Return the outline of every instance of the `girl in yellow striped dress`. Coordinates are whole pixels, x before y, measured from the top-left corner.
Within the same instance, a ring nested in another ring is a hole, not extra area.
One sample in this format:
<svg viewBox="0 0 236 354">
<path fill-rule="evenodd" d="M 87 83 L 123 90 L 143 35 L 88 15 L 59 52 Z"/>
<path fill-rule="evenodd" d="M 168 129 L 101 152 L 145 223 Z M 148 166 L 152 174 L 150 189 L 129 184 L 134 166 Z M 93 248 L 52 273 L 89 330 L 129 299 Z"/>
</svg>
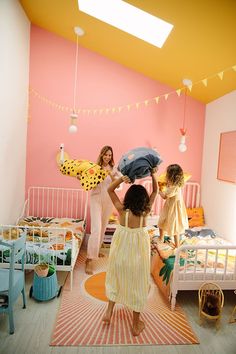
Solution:
<svg viewBox="0 0 236 354">
<path fill-rule="evenodd" d="M 112 239 L 108 263 L 108 267 L 106 277 L 106 294 L 109 300 L 107 310 L 102 320 L 109 325 L 112 315 L 114 306 L 116 302 L 123 304 L 133 311 L 133 315 L 132 332 L 135 337 L 146 327 L 140 319 L 140 313 L 144 308 L 148 296 L 150 275 L 150 239 L 146 227 L 146 218 L 149 212 L 157 194 L 157 186 L 156 169 L 153 169 L 151 174 L 153 190 L 150 197 L 144 187 L 140 185 L 132 185 L 125 194 L 123 204 L 115 192 L 115 189 L 123 182 L 130 183 L 129 176 L 123 176 L 114 181 L 108 188 L 108 192 L 112 201 L 120 216 L 120 223 L 117 227 Z"/>
</svg>

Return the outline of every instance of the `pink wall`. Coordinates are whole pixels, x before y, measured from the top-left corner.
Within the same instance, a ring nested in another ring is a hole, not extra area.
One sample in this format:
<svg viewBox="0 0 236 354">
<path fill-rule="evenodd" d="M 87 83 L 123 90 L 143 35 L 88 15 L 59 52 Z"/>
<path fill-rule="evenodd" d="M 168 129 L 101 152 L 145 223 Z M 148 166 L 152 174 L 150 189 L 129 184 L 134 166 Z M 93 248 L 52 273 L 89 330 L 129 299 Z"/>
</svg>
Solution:
<svg viewBox="0 0 236 354">
<path fill-rule="evenodd" d="M 79 182 L 74 178 L 64 176 L 59 172 L 56 162 L 56 155 L 59 151 L 60 143 L 64 143 L 66 152 L 73 158 L 89 159 L 95 161 L 102 145 L 113 145 L 116 163 L 128 149 L 140 146 L 156 147 L 164 161 L 160 168 L 161 172 L 169 163 L 178 163 L 187 171 L 192 174 L 192 180 L 200 182 L 202 157 L 205 109 L 205 105 L 187 96 L 186 120 L 187 132 L 187 150 L 184 154 L 178 151 L 180 136 L 179 128 L 182 126 L 184 97 L 179 97 L 175 94 L 169 96 L 168 100 L 160 99 L 159 104 L 152 102 L 149 106 L 141 105 L 139 109 L 123 110 L 119 113 L 79 115 L 78 124 L 78 131 L 75 135 L 68 132 L 69 120 L 69 112 L 56 109 L 31 94 L 30 103 L 30 117 L 28 128 L 26 189 L 32 185 L 71 187 L 79 187 Z M 84 48 L 79 46 L 78 79 L 78 96 L 76 102 L 76 107 L 89 108 L 117 107 L 131 103 L 139 102 L 172 91 L 172 89 L 118 64 Z M 31 26 L 30 86 L 50 101 L 56 102 L 62 106 L 73 107 L 73 93 L 75 58 L 75 44 L 35 26 Z"/>
</svg>

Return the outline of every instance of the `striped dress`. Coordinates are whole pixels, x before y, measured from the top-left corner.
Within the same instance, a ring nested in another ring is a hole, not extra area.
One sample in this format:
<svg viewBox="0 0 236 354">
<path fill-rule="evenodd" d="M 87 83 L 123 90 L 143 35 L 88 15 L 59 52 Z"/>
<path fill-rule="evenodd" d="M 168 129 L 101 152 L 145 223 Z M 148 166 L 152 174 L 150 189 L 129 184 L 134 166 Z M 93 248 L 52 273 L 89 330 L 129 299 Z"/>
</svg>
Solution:
<svg viewBox="0 0 236 354">
<path fill-rule="evenodd" d="M 118 225 L 116 230 L 113 236 L 109 255 L 108 266 L 106 277 L 106 294 L 109 300 L 122 304 L 136 312 L 142 312 L 147 300 L 150 282 L 150 239 L 146 227 L 143 227 L 143 216 L 140 217 L 140 228 L 128 228 L 128 217 L 129 211 L 126 211 L 125 220 L 125 226 Z"/>
</svg>

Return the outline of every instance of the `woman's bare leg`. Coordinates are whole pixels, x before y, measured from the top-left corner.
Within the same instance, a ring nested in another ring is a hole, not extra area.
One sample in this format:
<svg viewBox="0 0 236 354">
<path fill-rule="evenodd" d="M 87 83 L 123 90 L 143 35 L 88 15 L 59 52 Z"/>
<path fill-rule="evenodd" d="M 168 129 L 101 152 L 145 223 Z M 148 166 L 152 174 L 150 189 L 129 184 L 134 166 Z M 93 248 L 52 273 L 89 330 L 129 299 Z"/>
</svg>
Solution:
<svg viewBox="0 0 236 354">
<path fill-rule="evenodd" d="M 174 235 L 175 247 L 178 248 L 179 248 L 180 244 L 179 237 L 179 235 Z"/>
<path fill-rule="evenodd" d="M 110 324 L 110 322 L 112 315 L 115 303 L 115 302 L 109 300 L 108 306 L 105 314 L 102 319 L 102 321 L 106 323 L 106 324 Z"/>
<path fill-rule="evenodd" d="M 145 326 L 144 322 L 139 319 L 140 315 L 140 313 L 138 312 L 133 311 L 133 321 L 132 332 L 134 336 L 137 336 L 144 330 Z"/>
<path fill-rule="evenodd" d="M 164 242 L 164 230 L 160 228 L 159 229 L 160 237 L 160 241 L 163 242 Z"/>
<path fill-rule="evenodd" d="M 90 275 L 93 274 L 92 261 L 92 259 L 88 259 L 88 257 L 85 262 L 85 273 Z"/>
</svg>

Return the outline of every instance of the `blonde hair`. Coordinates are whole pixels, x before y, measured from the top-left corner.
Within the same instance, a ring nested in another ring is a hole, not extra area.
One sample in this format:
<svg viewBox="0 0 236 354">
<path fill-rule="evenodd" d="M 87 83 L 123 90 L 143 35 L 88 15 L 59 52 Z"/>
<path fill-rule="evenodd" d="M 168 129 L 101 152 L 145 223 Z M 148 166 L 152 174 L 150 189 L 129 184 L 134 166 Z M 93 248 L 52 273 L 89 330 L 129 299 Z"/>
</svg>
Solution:
<svg viewBox="0 0 236 354">
<path fill-rule="evenodd" d="M 103 156 L 109 151 L 111 151 L 112 154 L 111 159 L 109 162 L 109 164 L 113 169 L 114 165 L 113 150 L 111 146 L 104 146 L 101 150 L 97 160 L 97 164 L 101 166 L 102 166 L 103 162 Z"/>
<path fill-rule="evenodd" d="M 184 174 L 182 168 L 177 164 L 172 164 L 167 167 L 166 178 L 168 184 L 168 182 L 172 185 L 176 186 L 183 187 L 184 183 Z"/>
</svg>

